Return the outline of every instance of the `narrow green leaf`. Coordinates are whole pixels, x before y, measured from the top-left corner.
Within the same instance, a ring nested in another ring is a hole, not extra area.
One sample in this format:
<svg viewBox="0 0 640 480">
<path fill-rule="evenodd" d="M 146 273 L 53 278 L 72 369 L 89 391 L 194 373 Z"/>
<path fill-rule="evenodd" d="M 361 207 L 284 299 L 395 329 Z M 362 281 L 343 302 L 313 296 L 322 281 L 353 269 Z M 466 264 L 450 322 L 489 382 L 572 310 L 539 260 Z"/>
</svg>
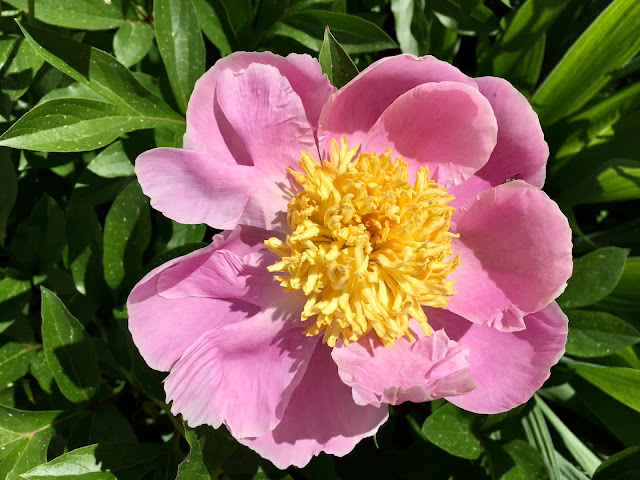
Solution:
<svg viewBox="0 0 640 480">
<path fill-rule="evenodd" d="M 592 480 L 624 480 L 640 477 L 640 446 L 635 446 L 626 449 L 611 456 L 604 461 L 596 471 Z"/>
<path fill-rule="evenodd" d="M 108 54 L 98 49 L 77 42 L 72 39 L 38 27 L 19 24 L 27 40 L 43 58 L 53 66 L 75 80 L 88 86 L 109 101 L 133 114 L 144 117 L 163 118 L 179 126 L 184 124 L 184 119 L 170 108 L 164 101 L 150 92 L 137 81 L 129 70 Z"/>
<path fill-rule="evenodd" d="M 559 469 L 555 455 L 555 448 L 543 414 L 539 406 L 535 404 L 530 411 L 522 417 L 521 422 L 525 432 L 528 442 L 539 451 L 549 476 L 550 480 L 561 480 Z"/>
<path fill-rule="evenodd" d="M 113 47 L 115 56 L 118 61 L 126 67 L 130 67 L 138 63 L 146 56 L 153 44 L 154 34 L 153 28 L 147 23 L 124 23 L 118 30 L 113 38 Z"/>
<path fill-rule="evenodd" d="M 17 342 L 10 342 L 0 346 L 0 389 L 6 388 L 9 384 L 25 375 L 29 368 L 29 365 L 36 352 L 35 346 L 30 344 Z"/>
<path fill-rule="evenodd" d="M 65 397 L 73 402 L 79 402 L 88 401 L 94 394 L 100 378 L 96 354 L 91 345 L 89 337 L 83 326 L 68 310 L 61 300 L 53 292 L 41 286 L 42 298 L 42 331 L 43 345 L 46 358 L 58 386 Z"/>
<path fill-rule="evenodd" d="M 395 22 L 395 32 L 402 52 L 417 55 L 422 55 L 428 52 L 429 42 L 429 34 L 427 22 L 420 0 L 391 0 L 391 10 L 393 14 Z"/>
<path fill-rule="evenodd" d="M 429 0 L 426 4 L 426 8 L 432 12 L 444 26 L 457 32 L 462 35 L 490 35 L 495 33 L 499 27 L 499 23 L 492 11 L 479 0 Z"/>
<path fill-rule="evenodd" d="M 544 81 L 532 98 L 532 103 L 537 110 L 543 125 L 549 125 L 575 112 L 595 95 L 612 77 L 615 71 L 620 68 L 640 50 L 640 37 L 637 33 L 640 29 L 640 3 L 636 0 L 614 0 L 610 5 L 589 27 L 577 40 Z"/>
<path fill-rule="evenodd" d="M 45 464 L 39 466 L 22 475 L 23 479 L 36 480 L 131 480 L 140 478 L 153 469 L 157 458 L 164 454 L 165 448 L 162 444 L 140 443 L 101 443 L 80 448 L 64 454 Z"/>
<path fill-rule="evenodd" d="M 323 73 L 327 74 L 330 83 L 338 89 L 345 85 L 358 74 L 358 70 L 349 56 L 331 33 L 329 27 L 326 27 L 322 46 L 319 53 L 319 60 Z"/>
<path fill-rule="evenodd" d="M 590 480 L 590 477 L 587 476 L 579 469 L 557 452 L 555 452 L 556 457 L 560 470 L 560 471 L 563 476 L 563 480 Z"/>
<path fill-rule="evenodd" d="M 609 355 L 625 347 L 636 344 L 640 341 L 640 334 L 634 327 L 618 317 L 607 312 L 589 311 L 568 309 L 564 311 L 569 318 L 569 333 L 566 348 L 566 354 L 582 357 L 596 357 Z"/>
<path fill-rule="evenodd" d="M 3 245 L 6 237 L 6 228 L 9 215 L 15 203 L 17 196 L 17 191 L 18 187 L 16 173 L 8 151 L 4 150 L 0 152 L 0 246 Z"/>
<path fill-rule="evenodd" d="M 230 45 L 218 15 L 215 10 L 207 0 L 193 0 L 193 4 L 195 8 L 197 17 L 200 27 L 205 35 L 214 46 L 219 49 L 221 55 L 228 55 L 233 51 Z"/>
<path fill-rule="evenodd" d="M 36 0 L 35 18 L 45 23 L 58 26 L 84 30 L 105 30 L 118 27 L 125 23 L 123 12 L 122 0 L 99 1 L 89 0 Z M 6 2 L 24 11 L 28 10 L 28 0 L 5 0 Z"/>
<path fill-rule="evenodd" d="M 164 117 L 152 117 L 142 116 L 127 109 L 99 101 L 77 98 L 53 99 L 36 106 L 17 121 L 14 125 L 0 137 L 0 145 L 14 148 L 50 152 L 74 152 L 92 150 L 106 145 L 128 132 L 136 130 L 160 127 L 173 127 L 175 122 Z"/>
<path fill-rule="evenodd" d="M 477 417 L 473 414 L 460 409 L 452 404 L 448 403 L 437 410 L 426 419 L 422 427 L 422 431 L 429 441 L 446 451 L 456 456 L 468 459 L 475 459 L 479 457 L 484 450 L 481 443 L 472 430 L 472 424 Z"/>
<path fill-rule="evenodd" d="M 604 298 L 613 291 L 621 277 L 627 256 L 628 250 L 616 247 L 604 247 L 574 260 L 573 272 L 566 289 L 557 300 L 559 305 L 564 308 L 570 308 L 581 307 L 593 304 Z"/>
<path fill-rule="evenodd" d="M 188 101 L 196 81 L 205 73 L 205 48 L 195 9 L 191 0 L 155 0 L 154 5 L 154 14 L 156 39 L 176 101 L 183 112 L 186 111 Z"/>
<path fill-rule="evenodd" d="M 487 442 L 487 454 L 492 478 L 499 480 L 550 480 L 549 474 L 539 452 L 533 447 L 523 440 L 519 439 L 514 439 L 502 445 L 492 442 Z"/>
<path fill-rule="evenodd" d="M 137 182 L 132 182 L 117 196 L 108 213 L 105 221 L 103 247 L 103 264 L 106 283 L 116 291 L 120 286 L 134 282 L 142 272 L 142 255 L 150 240 L 150 228 L 149 203 Z"/>
<path fill-rule="evenodd" d="M 618 367 L 607 367 L 596 365 L 577 363 L 570 365 L 580 376 L 617 400 L 635 410 L 640 412 L 640 396 L 637 394 L 640 389 L 640 370 L 630 368 Z"/>
<path fill-rule="evenodd" d="M 619 281 L 613 291 L 603 300 L 596 305 L 596 308 L 618 312 L 640 312 L 640 290 L 637 285 L 640 285 L 640 257 L 631 257 L 625 262 L 623 271 Z"/>
</svg>

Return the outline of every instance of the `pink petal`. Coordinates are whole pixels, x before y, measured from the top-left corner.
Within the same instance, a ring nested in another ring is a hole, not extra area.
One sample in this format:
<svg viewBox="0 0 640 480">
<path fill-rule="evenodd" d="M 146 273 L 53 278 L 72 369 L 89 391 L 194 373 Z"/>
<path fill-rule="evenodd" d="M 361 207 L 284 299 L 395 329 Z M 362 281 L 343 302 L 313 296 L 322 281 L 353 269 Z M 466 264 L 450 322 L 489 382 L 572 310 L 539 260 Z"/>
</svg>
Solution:
<svg viewBox="0 0 640 480">
<path fill-rule="evenodd" d="M 556 303 L 554 301 L 542 310 L 525 317 L 526 330 L 510 333 L 500 332 L 485 325 L 472 324 L 461 317 L 441 309 L 424 308 L 433 328 L 443 328 L 451 338 L 469 348 L 468 359 L 472 375 L 477 385 L 476 389 L 465 395 L 446 398 L 451 402 L 461 408 L 477 413 L 500 413 L 511 409 L 529 400 L 535 391 L 542 386 L 550 374 L 550 368 L 555 365 L 563 354 L 568 330 L 568 319 Z"/>
<path fill-rule="evenodd" d="M 231 229 L 240 224 L 268 228 L 282 229 L 282 222 L 286 221 L 287 204 L 290 193 L 286 193 L 276 183 L 257 174 L 255 167 L 220 162 L 206 154 L 187 150 L 167 148 L 156 148 L 143 153 L 136 160 L 135 170 L 144 193 L 151 198 L 152 207 L 178 222 L 190 224 L 206 223 L 214 228 Z"/>
<path fill-rule="evenodd" d="M 180 413 L 191 427 L 207 424 L 217 428 L 223 423 L 236 438 L 261 436 L 272 430 L 280 423 L 292 393 L 301 380 L 318 339 L 304 335 L 304 327 L 297 313 L 279 314 L 275 309 L 265 309 L 243 321 L 215 328 L 202 335 L 181 357 L 165 380 L 167 402 L 172 401 L 171 411 L 176 415 Z"/>
<path fill-rule="evenodd" d="M 352 388 L 354 401 L 360 405 L 370 404 L 378 407 L 385 403 L 395 405 L 408 401 L 418 403 L 448 396 L 464 394 L 472 390 L 476 386 L 469 373 L 467 359 L 468 349 L 448 338 L 444 330 L 439 330 L 428 336 L 421 335 L 416 341 L 411 342 L 404 337 L 395 341 L 392 347 L 386 347 L 375 337 L 370 335 L 346 346 L 342 345 L 333 349 L 332 356 L 337 365 L 340 377 L 344 383 Z"/>
<path fill-rule="evenodd" d="M 297 167 L 303 150 L 317 157 L 317 149 L 313 133 L 305 114 L 302 102 L 287 80 L 275 67 L 259 64 L 252 64 L 240 72 L 226 70 L 220 74 L 216 87 L 216 93 L 214 101 L 214 114 L 227 145 L 237 163 L 255 166 L 258 171 L 253 171 L 252 176 L 261 178 L 265 175 L 273 181 L 285 183 L 286 167 Z"/>
<path fill-rule="evenodd" d="M 482 191 L 496 186 L 515 176 L 537 187 L 542 187 L 545 179 L 545 171 L 549 150 L 542 131 L 538 117 L 525 97 L 521 94 L 506 80 L 494 77 L 483 77 L 475 79 L 482 94 L 486 97 L 491 104 L 498 123 L 498 135 L 497 144 L 487 164 L 468 181 L 449 190 L 456 198 L 454 206 L 463 205 L 472 197 Z"/>
<path fill-rule="evenodd" d="M 347 135 L 350 145 L 361 144 L 366 134 L 386 109 L 401 95 L 419 85 L 426 83 L 448 81 L 459 82 L 477 88 L 474 80 L 461 73 L 457 68 L 432 56 L 427 56 L 419 58 L 406 54 L 383 58 L 375 62 L 363 71 L 337 93 L 331 97 L 321 114 L 318 135 L 321 157 L 328 158 L 332 138 L 339 139 L 341 135 Z"/>
<path fill-rule="evenodd" d="M 453 239 L 453 252 L 461 256 L 460 265 L 449 277 L 456 282 L 454 287 L 457 293 L 451 297 L 447 309 L 475 323 L 492 326 L 502 331 L 515 331 L 525 328 L 523 317 L 544 308 L 563 291 L 572 270 L 571 249 L 571 232 L 568 222 L 556 204 L 544 192 L 522 181 L 514 181 L 483 192 L 465 206 L 455 212 L 452 221 L 452 230 L 461 236 Z"/>
<path fill-rule="evenodd" d="M 253 63 L 275 66 L 287 80 L 302 102 L 308 121 L 315 132 L 322 107 L 329 97 L 336 89 L 330 85 L 326 75 L 322 74 L 320 66 L 316 59 L 308 55 L 291 54 L 286 57 L 281 57 L 268 52 L 236 52 L 216 62 L 214 66 L 197 81 L 188 106 L 187 115 L 187 131 L 184 138 L 184 148 L 207 153 L 217 158 L 221 155 L 224 159 L 229 157 L 225 142 L 217 123 L 213 109 L 216 86 L 221 73 L 227 70 L 238 72 L 246 69 Z"/>
<path fill-rule="evenodd" d="M 306 465 L 312 457 L 323 451 L 338 456 L 343 456 L 350 452 L 360 440 L 375 434 L 380 426 L 388 419 L 387 407 L 359 406 L 353 402 L 350 389 L 339 378 L 336 365 L 331 358 L 331 349 L 323 344 L 317 344 L 304 377 L 292 395 L 281 423 L 271 432 L 259 438 L 240 438 L 240 443 L 248 446 L 282 470 L 291 465 L 302 467 Z"/>
<path fill-rule="evenodd" d="M 431 178 L 447 187 L 463 182 L 483 167 L 488 160 L 496 144 L 497 132 L 497 122 L 489 103 L 474 87 L 454 82 L 441 82 L 420 85 L 397 98 L 382 114 L 363 140 L 361 150 L 381 153 L 387 148 L 391 148 L 394 156 L 401 155 L 409 167 L 409 180 L 414 181 L 417 169 L 428 164 Z"/>
<path fill-rule="evenodd" d="M 241 258 L 251 257 L 265 248 L 263 242 L 269 232 L 247 227 L 217 235 L 211 245 L 170 261 L 148 273 L 133 289 L 128 298 L 129 327 L 134 341 L 145 361 L 154 369 L 168 371 L 191 344 L 210 329 L 245 320 L 260 311 L 260 305 L 266 303 L 272 293 L 271 284 L 267 284 L 262 302 L 254 298 L 262 289 L 251 289 L 252 294 L 243 299 L 239 296 L 246 291 L 247 278 L 235 275 L 236 267 L 228 261 L 229 254 Z M 193 284 L 208 284 L 208 296 L 176 296 L 175 292 L 181 288 L 181 281 L 188 287 Z M 165 284 L 166 292 L 159 288 L 159 279 L 163 276 L 171 277 L 171 284 Z M 195 264 L 205 266 L 199 271 L 195 271 L 189 276 L 188 268 Z M 172 275 L 172 270 L 176 270 L 182 275 Z M 294 294 L 289 300 L 295 301 Z"/>
</svg>

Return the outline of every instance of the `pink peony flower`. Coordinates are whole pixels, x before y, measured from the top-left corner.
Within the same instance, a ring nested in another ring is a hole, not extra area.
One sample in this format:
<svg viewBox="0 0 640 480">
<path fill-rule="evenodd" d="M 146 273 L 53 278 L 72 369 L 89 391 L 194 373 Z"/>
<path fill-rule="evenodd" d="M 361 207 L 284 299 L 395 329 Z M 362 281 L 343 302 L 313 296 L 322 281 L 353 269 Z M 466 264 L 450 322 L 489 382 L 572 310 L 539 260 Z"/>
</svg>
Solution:
<svg viewBox="0 0 640 480">
<path fill-rule="evenodd" d="M 181 223 L 203 223 L 228 231 L 215 237 L 211 245 L 158 267 L 139 282 L 128 297 L 129 325 L 135 343 L 150 367 L 170 373 L 165 381 L 167 399 L 191 426 L 224 424 L 234 437 L 280 467 L 303 466 L 321 451 L 342 457 L 364 437 L 372 436 L 388 418 L 387 405 L 445 398 L 461 408 L 478 413 L 501 413 L 527 401 L 549 376 L 550 369 L 564 352 L 568 320 L 553 300 L 562 292 L 572 269 L 569 225 L 555 203 L 542 191 L 548 150 L 538 119 L 525 98 L 505 80 L 491 77 L 471 79 L 454 67 L 432 57 L 394 56 L 375 62 L 337 93 L 312 57 L 292 54 L 285 58 L 268 53 L 236 53 L 221 60 L 199 80 L 189 103 L 184 149 L 156 148 L 137 157 L 136 174 L 153 207 Z"/>
</svg>

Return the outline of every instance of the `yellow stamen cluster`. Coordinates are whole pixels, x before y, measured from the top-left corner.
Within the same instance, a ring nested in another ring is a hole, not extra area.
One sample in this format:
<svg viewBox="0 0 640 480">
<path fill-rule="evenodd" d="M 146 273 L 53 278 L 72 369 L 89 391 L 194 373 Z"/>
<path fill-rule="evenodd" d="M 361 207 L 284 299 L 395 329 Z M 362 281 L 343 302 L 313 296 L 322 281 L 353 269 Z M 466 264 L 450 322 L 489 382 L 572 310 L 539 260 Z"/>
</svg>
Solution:
<svg viewBox="0 0 640 480">
<path fill-rule="evenodd" d="M 405 335 L 413 340 L 409 327 L 410 316 L 417 320 L 425 334 L 430 334 L 431 330 L 421 306 L 442 307 L 448 304 L 448 296 L 455 293 L 446 277 L 458 265 L 459 257 L 452 258 L 451 234 L 448 230 L 453 208 L 447 204 L 454 198 L 431 180 L 426 165 L 418 171 L 414 187 L 407 181 L 408 167 L 399 156 L 394 162 L 389 148 L 380 157 L 374 152 L 362 153 L 355 158 L 359 145 L 348 150 L 346 137 L 342 137 L 339 148 L 336 139 L 332 141 L 330 159 L 319 164 L 306 152 L 302 152 L 300 166 L 303 173 L 288 169 L 303 189 L 288 204 L 288 222 L 291 233 L 284 241 L 274 237 L 265 242 L 268 248 L 281 257 L 280 261 L 269 267 L 269 271 L 287 273 L 275 277 L 287 291 L 302 289 L 308 298 L 301 315 L 303 321 L 315 316 L 317 320 L 304 331 L 309 337 L 324 331 L 323 341 L 332 347 L 341 335 L 344 342 L 355 341 L 373 329 L 383 343 L 388 346 Z"/>
</svg>

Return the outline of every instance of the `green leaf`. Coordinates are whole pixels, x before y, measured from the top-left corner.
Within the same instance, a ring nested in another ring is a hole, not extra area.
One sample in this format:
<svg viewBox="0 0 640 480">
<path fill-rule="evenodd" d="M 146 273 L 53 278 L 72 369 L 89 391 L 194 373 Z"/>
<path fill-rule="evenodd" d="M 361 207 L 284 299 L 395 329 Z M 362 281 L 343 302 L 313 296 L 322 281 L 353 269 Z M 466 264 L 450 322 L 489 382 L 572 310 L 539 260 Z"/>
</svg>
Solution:
<svg viewBox="0 0 640 480">
<path fill-rule="evenodd" d="M 8 151 L 4 150 L 0 152 L 0 246 L 3 245 L 6 237 L 6 228 L 9 215 L 16 201 L 18 184 L 14 166 Z"/>
<path fill-rule="evenodd" d="M 592 480 L 623 480 L 640 477 L 640 446 L 635 446 L 626 449 L 611 456 L 604 461 L 596 471 Z"/>
<path fill-rule="evenodd" d="M 114 28 L 124 24 L 122 0 L 99 1 L 87 0 L 37 0 L 35 7 L 35 18 L 45 23 L 58 26 L 84 30 L 104 30 Z M 6 0 L 6 2 L 24 11 L 28 11 L 28 0 Z"/>
<path fill-rule="evenodd" d="M 437 410 L 426 419 L 422 427 L 422 431 L 427 439 L 434 444 L 453 455 L 468 459 L 475 459 L 479 457 L 483 451 L 482 444 L 473 431 L 472 426 L 477 417 L 472 413 L 462 410 L 452 404 L 448 403 Z"/>
<path fill-rule="evenodd" d="M 108 213 L 105 221 L 103 247 L 103 263 L 105 279 L 110 288 L 116 290 L 123 285 L 128 286 L 138 279 L 142 272 L 142 254 L 149 243 L 151 231 L 149 207 L 149 201 L 143 194 L 138 182 L 132 182 L 117 196 Z"/>
<path fill-rule="evenodd" d="M 24 439 L 4 458 L 0 464 L 0 477 L 4 480 L 22 480 L 21 474 L 47 461 L 47 450 L 50 442 L 55 432 L 52 428 L 48 428 Z"/>
<path fill-rule="evenodd" d="M 555 448 L 548 427 L 541 409 L 537 404 L 534 404 L 528 413 L 522 417 L 521 421 L 528 443 L 539 451 L 544 464 L 551 480 L 561 480 L 557 460 L 555 456 Z"/>
<path fill-rule="evenodd" d="M 331 33 L 328 26 L 325 30 L 323 43 L 319 53 L 319 60 L 323 73 L 327 74 L 330 83 L 338 89 L 345 85 L 358 74 L 358 70 L 349 56 Z"/>
<path fill-rule="evenodd" d="M 0 405 L 0 459 L 4 458 L 21 445 L 24 441 L 37 434 L 46 430 L 56 423 L 58 423 L 64 419 L 61 415 L 62 411 L 27 411 L 19 410 Z"/>
<path fill-rule="evenodd" d="M 125 442 L 136 442 L 136 436 L 131 426 L 128 421 L 113 404 L 107 403 L 94 410 L 91 411 L 72 426 L 67 443 L 70 450 L 91 444 L 116 441 Z"/>
<path fill-rule="evenodd" d="M 123 65 L 127 67 L 131 67 L 139 62 L 146 56 L 153 44 L 154 34 L 153 28 L 148 23 L 124 23 L 118 30 L 113 38 L 113 48 L 116 59 Z"/>
<path fill-rule="evenodd" d="M 66 224 L 68 243 L 68 259 L 69 269 L 74 281 L 76 290 L 84 295 L 102 292 L 106 286 L 103 278 L 102 259 L 102 241 L 103 235 L 100 223 L 95 212 L 90 205 L 72 201 L 67 208 L 66 217 Z"/>
<path fill-rule="evenodd" d="M 188 101 L 196 81 L 205 73 L 205 48 L 195 9 L 191 0 L 154 0 L 154 12 L 156 39 L 160 53 L 162 57 L 174 95 L 181 110 L 186 111 Z"/>
<path fill-rule="evenodd" d="M 490 460 L 490 466 L 492 477 L 501 480 L 549 480 L 549 474 L 539 452 L 525 441 L 520 439 L 514 439 L 501 446 L 492 443 L 488 443 L 487 453 Z"/>
<path fill-rule="evenodd" d="M 140 443 L 101 443 L 80 448 L 64 454 L 45 464 L 39 466 L 22 475 L 23 479 L 36 480 L 136 480 L 142 478 L 146 473 L 153 469 L 157 458 L 164 454 L 165 449 L 162 444 Z"/>
<path fill-rule="evenodd" d="M 428 53 L 429 47 L 429 27 L 420 0 L 391 0 L 391 10 L 393 14 L 395 22 L 395 32 L 402 52 L 417 55 L 422 55 Z"/>
<path fill-rule="evenodd" d="M 603 300 L 597 304 L 597 308 L 619 312 L 640 312 L 640 290 L 637 285 L 640 285 L 640 257 L 631 257 L 625 262 L 623 271 L 619 281 L 613 291 Z"/>
<path fill-rule="evenodd" d="M 481 0 L 429 0 L 426 4 L 428 9 L 435 15 L 442 24 L 448 28 L 457 32 L 462 35 L 490 35 L 495 33 L 499 27 L 499 22 L 491 10 L 483 4 Z"/>
<path fill-rule="evenodd" d="M 91 345 L 89 336 L 82 325 L 68 310 L 61 300 L 53 292 L 41 286 L 42 298 L 42 331 L 43 345 L 46 359 L 58 386 L 63 395 L 72 402 L 78 402 L 89 401 L 94 394 L 100 379 L 96 354 Z"/>
<path fill-rule="evenodd" d="M 17 342 L 10 342 L 0 346 L 0 389 L 6 388 L 9 384 L 25 375 L 28 371 L 30 362 L 36 352 L 35 346 L 30 344 Z"/>
<path fill-rule="evenodd" d="M 318 52 L 322 45 L 325 27 L 328 26 L 346 52 L 350 54 L 371 52 L 397 48 L 397 44 L 381 29 L 375 24 L 357 16 L 324 10 L 304 10 L 287 16 L 283 22 L 277 22 L 269 32 L 270 35 L 277 35 L 292 38 L 308 48 Z"/>
<path fill-rule="evenodd" d="M 53 393 L 53 387 L 55 380 L 46 360 L 45 354 L 43 350 L 39 350 L 35 356 L 32 359 L 30 366 L 30 373 L 36 380 L 43 391 L 49 394 Z"/>
<path fill-rule="evenodd" d="M 177 128 L 184 124 L 184 119 L 170 108 L 164 101 L 150 92 L 137 81 L 129 70 L 110 55 L 98 49 L 77 42 L 72 39 L 38 27 L 19 24 L 27 40 L 43 58 L 53 66 L 77 81 L 88 86 L 110 102 L 129 112 L 133 116 L 137 116 L 163 119 L 174 124 Z"/>
<path fill-rule="evenodd" d="M 190 446 L 190 451 L 186 458 L 179 464 L 177 475 L 175 480 L 208 480 L 215 477 L 215 472 L 210 472 L 205 462 L 203 455 L 203 451 L 207 436 L 203 434 L 199 435 L 195 430 L 191 429 L 185 428 L 185 438 L 188 442 Z M 217 472 L 218 475 L 223 472 Z"/>
<path fill-rule="evenodd" d="M 607 367 L 596 365 L 577 363 L 570 365 L 580 376 L 617 400 L 635 410 L 640 412 L 640 396 L 637 394 L 640 389 L 640 370 L 630 368 L 616 367 Z"/>
<path fill-rule="evenodd" d="M 593 304 L 604 298 L 613 291 L 621 277 L 627 256 L 628 250 L 616 247 L 604 247 L 574 260 L 573 272 L 566 289 L 557 300 L 559 305 L 563 308 L 570 308 L 581 307 Z"/>
<path fill-rule="evenodd" d="M 575 112 L 588 101 L 610 80 L 615 71 L 620 68 L 640 50 L 640 36 L 636 34 L 640 29 L 640 3 L 635 0 L 614 0 L 577 40 L 544 81 L 532 98 L 532 103 L 537 110 L 543 125 L 549 125 Z"/>
<path fill-rule="evenodd" d="M 160 127 L 173 127 L 176 123 L 163 117 L 146 117 L 114 105 L 99 101 L 77 98 L 53 99 L 36 106 L 22 117 L 6 132 L 0 138 L 0 146 L 31 150 L 53 152 L 74 152 L 92 150 L 107 145 L 124 134 L 136 130 Z"/>
<path fill-rule="evenodd" d="M 1 39 L 0 44 L 10 48 L 2 48 L 2 53 L 4 58 L 1 59 L 3 76 L 2 81 L 2 91 L 7 95 L 10 100 L 14 101 L 21 97 L 31 85 L 33 79 L 42 66 L 44 61 L 23 38 L 15 36 L 11 36 Z"/>
<path fill-rule="evenodd" d="M 636 344 L 640 341 L 640 333 L 632 326 L 618 317 L 606 312 L 590 311 L 568 309 L 564 311 L 569 318 L 569 333 L 565 353 L 580 357 L 596 357 L 609 355 L 625 347 Z"/>
<path fill-rule="evenodd" d="M 233 51 L 228 40 L 217 13 L 207 0 L 193 0 L 193 4 L 196 11 L 196 14 L 200 27 L 205 35 L 220 52 L 221 55 L 228 55 Z"/>
</svg>

